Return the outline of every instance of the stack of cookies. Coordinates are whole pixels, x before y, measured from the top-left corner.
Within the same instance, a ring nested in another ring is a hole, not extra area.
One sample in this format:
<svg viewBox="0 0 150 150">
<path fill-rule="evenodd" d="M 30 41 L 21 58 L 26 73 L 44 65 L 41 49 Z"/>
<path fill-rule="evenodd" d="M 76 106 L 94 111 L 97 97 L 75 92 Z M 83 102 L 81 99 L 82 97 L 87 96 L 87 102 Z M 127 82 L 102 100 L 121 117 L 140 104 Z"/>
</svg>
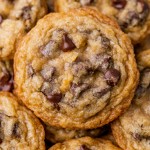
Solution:
<svg viewBox="0 0 150 150">
<path fill-rule="evenodd" d="M 150 150 L 150 0 L 1 0 L 0 3 L 0 149 L 5 150 Z"/>
</svg>

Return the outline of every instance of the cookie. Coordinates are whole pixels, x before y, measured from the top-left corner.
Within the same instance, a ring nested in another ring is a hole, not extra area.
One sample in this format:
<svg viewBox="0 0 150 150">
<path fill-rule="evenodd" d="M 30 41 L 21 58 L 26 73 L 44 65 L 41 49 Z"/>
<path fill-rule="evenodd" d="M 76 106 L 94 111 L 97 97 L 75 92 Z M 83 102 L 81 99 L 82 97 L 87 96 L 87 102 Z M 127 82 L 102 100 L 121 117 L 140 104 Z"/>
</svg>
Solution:
<svg viewBox="0 0 150 150">
<path fill-rule="evenodd" d="M 43 126 L 41 124 L 34 114 L 26 108 L 18 103 L 19 100 L 14 96 L 10 93 L 6 92 L 0 92 L 0 149 L 4 150 L 8 149 L 7 150 L 13 149 L 20 150 L 26 149 L 31 150 L 37 150 L 37 149 L 41 150 L 45 150 L 45 146 L 44 139 L 45 138 Z"/>
<path fill-rule="evenodd" d="M 50 142 L 54 143 L 63 142 L 67 140 L 80 138 L 82 137 L 89 136 L 94 138 L 95 137 L 99 137 L 103 135 L 107 132 L 107 126 L 105 126 L 100 128 L 88 130 L 72 130 L 60 128 L 49 126 L 47 126 L 45 127 L 46 137 Z"/>
<path fill-rule="evenodd" d="M 11 60 L 9 61 L 0 61 L 0 91 L 3 91 L 12 92 L 14 86 L 13 83 L 13 61 Z"/>
<path fill-rule="evenodd" d="M 119 28 L 117 24 L 97 11 L 89 8 L 73 10 L 68 13 L 53 13 L 48 15 L 39 21 L 36 27 L 33 29 L 24 37 L 19 46 L 15 58 L 15 93 L 21 98 L 25 105 L 31 109 L 36 115 L 49 125 L 63 128 L 78 129 L 88 129 L 100 127 L 108 123 L 117 117 L 130 105 L 138 80 L 138 72 L 135 61 L 132 46 L 128 38 Z"/>
<path fill-rule="evenodd" d="M 146 50 L 148 51 L 141 52 L 137 57 L 137 61 L 139 65 L 141 72 L 140 82 L 135 95 L 133 102 L 131 106 L 125 114 L 124 114 L 112 124 L 112 128 L 113 134 L 116 140 L 120 147 L 124 149 L 133 150 L 149 150 L 150 148 L 150 111 L 149 113 L 150 105 L 150 50 Z"/>
<path fill-rule="evenodd" d="M 128 34 L 128 35 L 132 40 L 134 44 L 138 43 L 148 35 L 150 27 L 150 0 L 56 0 L 55 3 L 55 10 L 58 11 L 67 11 L 73 8 L 78 8 L 88 6 L 94 6 L 98 8 L 98 10 L 107 15 L 115 19 L 119 24 L 121 28 L 124 32 Z"/>
<path fill-rule="evenodd" d="M 46 2 L 43 0 L 29 0 L 31 1 L 25 0 L 3 0 L 1 1 L 0 2 L 0 47 L 0 59 L 3 60 L 13 59 L 14 54 L 16 50 L 16 45 L 20 38 L 36 24 L 37 20 L 44 16 L 46 13 Z"/>
<path fill-rule="evenodd" d="M 75 139 L 66 141 L 66 142 L 55 144 L 57 145 L 52 146 L 49 150 L 63 150 L 61 149 L 70 150 L 90 150 L 94 149 L 95 150 L 121 150 L 121 149 L 113 145 L 110 141 L 102 139 L 93 139 L 89 137 L 82 137 L 84 138 Z"/>
</svg>

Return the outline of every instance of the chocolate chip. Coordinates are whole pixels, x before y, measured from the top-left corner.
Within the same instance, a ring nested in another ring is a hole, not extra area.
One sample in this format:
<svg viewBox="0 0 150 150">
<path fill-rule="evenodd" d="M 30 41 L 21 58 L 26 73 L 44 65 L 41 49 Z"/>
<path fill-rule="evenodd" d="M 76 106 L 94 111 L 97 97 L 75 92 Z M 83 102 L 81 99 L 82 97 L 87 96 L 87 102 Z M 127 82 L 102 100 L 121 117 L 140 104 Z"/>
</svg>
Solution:
<svg viewBox="0 0 150 150">
<path fill-rule="evenodd" d="M 46 57 L 52 56 L 53 57 L 55 52 L 57 48 L 57 42 L 53 41 L 55 40 L 51 40 L 44 46 L 40 47 L 40 50 L 42 54 Z"/>
<path fill-rule="evenodd" d="M 0 14 L 0 25 L 3 21 L 3 18 Z"/>
<path fill-rule="evenodd" d="M 30 15 L 31 11 L 31 8 L 33 7 L 29 6 L 26 6 L 22 8 L 22 12 L 21 16 L 24 20 L 28 20 L 31 19 L 31 13 Z"/>
<path fill-rule="evenodd" d="M 62 39 L 62 43 L 60 48 L 61 48 L 62 51 L 67 52 L 72 50 L 76 48 L 75 44 L 74 44 L 70 38 L 69 38 L 67 34 L 64 34 Z"/>
<path fill-rule="evenodd" d="M 48 93 L 50 94 L 46 95 L 48 100 L 51 102 L 56 104 L 60 102 L 62 98 L 62 94 L 60 93 L 54 93 L 56 94 Z"/>
<path fill-rule="evenodd" d="M 80 148 L 80 150 L 91 150 L 85 145 L 81 145 Z"/>
<path fill-rule="evenodd" d="M 55 67 L 47 66 L 41 71 L 41 73 L 43 78 L 47 81 L 51 81 L 52 77 L 54 74 L 56 70 L 56 68 Z"/>
<path fill-rule="evenodd" d="M 28 66 L 27 72 L 29 77 L 33 77 L 34 73 L 34 70 L 31 64 Z"/>
<path fill-rule="evenodd" d="M 103 54 L 94 55 L 96 56 L 92 57 L 91 62 L 94 67 L 95 70 L 100 70 L 98 71 L 106 72 L 107 69 L 111 67 L 112 67 L 113 63 L 113 61 L 110 55 L 105 53 L 101 53 Z"/>
<path fill-rule="evenodd" d="M 85 75 L 90 74 L 93 72 L 93 69 L 90 63 L 91 62 L 85 61 L 83 62 L 81 61 L 77 62 L 75 62 L 72 67 L 72 71 L 74 75 L 75 76 L 80 77 Z"/>
<path fill-rule="evenodd" d="M 102 87 L 99 87 L 92 89 L 93 96 L 98 97 L 96 98 L 100 98 L 109 92 L 110 92 L 111 88 L 112 87 L 100 88 Z"/>
<path fill-rule="evenodd" d="M 150 136 L 145 135 L 141 135 L 138 133 L 132 133 L 133 138 L 139 141 L 146 140 L 150 140 Z"/>
<path fill-rule="evenodd" d="M 126 6 L 127 2 L 126 0 L 112 0 L 112 5 L 117 9 L 122 9 Z"/>
<path fill-rule="evenodd" d="M 75 98 L 79 98 L 79 97 L 83 92 L 89 88 L 89 85 L 85 83 L 81 84 L 75 84 L 73 83 L 71 87 L 71 91 L 73 94 Z"/>
<path fill-rule="evenodd" d="M 93 0 L 80 0 L 80 2 L 82 6 L 89 5 L 95 1 Z"/>
<path fill-rule="evenodd" d="M 101 35 L 101 40 L 102 48 L 103 48 L 107 50 L 109 50 L 111 46 L 110 44 L 110 40 L 106 37 L 103 35 Z"/>
<path fill-rule="evenodd" d="M 111 68 L 112 69 L 108 69 L 105 74 L 106 75 L 104 75 L 106 80 L 108 84 L 108 85 L 113 86 L 117 85 L 118 81 L 119 81 L 120 77 L 121 76 L 119 71 L 115 69 Z"/>
</svg>

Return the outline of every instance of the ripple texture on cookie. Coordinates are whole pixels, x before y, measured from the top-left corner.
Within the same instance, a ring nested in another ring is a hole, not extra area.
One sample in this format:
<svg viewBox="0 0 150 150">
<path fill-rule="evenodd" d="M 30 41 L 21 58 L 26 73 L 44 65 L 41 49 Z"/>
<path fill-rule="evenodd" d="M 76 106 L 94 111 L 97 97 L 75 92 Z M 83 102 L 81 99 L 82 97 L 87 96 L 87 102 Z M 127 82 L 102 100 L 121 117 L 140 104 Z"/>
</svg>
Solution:
<svg viewBox="0 0 150 150">
<path fill-rule="evenodd" d="M 37 150 L 37 149 L 41 150 L 45 150 L 45 145 L 44 140 L 45 136 L 44 129 L 41 123 L 40 122 L 32 112 L 23 106 L 19 104 L 19 100 L 13 95 L 11 93 L 5 92 L 0 92 L 0 149 L 5 150 L 9 150 L 13 149 L 18 150 Z"/>
<path fill-rule="evenodd" d="M 150 148 L 150 99 L 150 50 L 146 50 L 139 53 L 137 57 L 137 61 L 139 65 L 139 68 L 141 72 L 140 82 L 135 94 L 135 96 L 132 104 L 125 114 L 124 114 L 112 124 L 112 130 L 115 138 L 120 147 L 124 149 L 133 150 L 149 150 Z"/>
<path fill-rule="evenodd" d="M 100 128 L 85 130 L 73 130 L 61 128 L 54 127 L 46 125 L 45 124 L 46 139 L 53 143 L 63 142 L 67 140 L 80 138 L 83 137 L 87 136 L 92 137 L 94 138 L 99 137 L 106 134 L 107 133 L 109 129 L 108 130 L 108 126 L 105 126 Z"/>
<path fill-rule="evenodd" d="M 84 138 L 75 139 L 66 141 L 66 142 L 56 144 L 49 149 L 50 150 L 63 150 L 61 149 L 70 150 L 94 150 L 92 149 L 97 150 L 121 150 L 121 149 L 113 145 L 109 140 L 99 139 L 93 139 L 89 137 L 82 137 Z"/>
<path fill-rule="evenodd" d="M 124 32 L 128 34 L 128 35 L 132 40 L 134 44 L 138 43 L 139 42 L 149 34 L 150 22 L 150 0 L 56 0 L 55 3 L 55 10 L 58 11 L 69 11 L 70 9 L 83 7 L 88 6 L 96 7 L 98 10 L 107 15 L 115 19 L 119 24 L 121 28 Z"/>
<path fill-rule="evenodd" d="M 31 32 L 24 37 L 19 46 L 15 58 L 15 76 L 16 94 L 22 99 L 26 106 L 30 108 L 37 116 L 50 125 L 64 128 L 81 129 L 89 129 L 103 126 L 116 118 L 130 105 L 138 80 L 138 72 L 134 57 L 132 46 L 130 41 L 126 35 L 121 31 L 116 23 L 107 17 L 101 14 L 97 11 L 93 9 L 89 9 L 85 8 L 71 11 L 68 13 L 53 13 L 46 16 L 38 22 L 37 26 L 31 30 Z"/>
</svg>

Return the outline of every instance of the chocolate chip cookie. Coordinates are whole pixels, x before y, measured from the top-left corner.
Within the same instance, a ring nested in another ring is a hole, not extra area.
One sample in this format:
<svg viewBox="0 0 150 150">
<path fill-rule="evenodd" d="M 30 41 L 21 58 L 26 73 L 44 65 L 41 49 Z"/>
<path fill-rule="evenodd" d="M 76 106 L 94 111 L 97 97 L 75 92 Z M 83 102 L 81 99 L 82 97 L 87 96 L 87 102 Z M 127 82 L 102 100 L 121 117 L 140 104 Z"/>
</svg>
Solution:
<svg viewBox="0 0 150 150">
<path fill-rule="evenodd" d="M 3 0 L 1 1 L 0 2 L 0 47 L 0 59 L 6 60 L 7 59 L 12 59 L 14 55 L 16 48 L 17 41 L 28 31 L 36 24 L 37 20 L 44 16 L 46 13 L 46 2 L 43 0 Z"/>
<path fill-rule="evenodd" d="M 78 129 L 88 129 L 100 127 L 108 123 L 117 117 L 130 105 L 138 80 L 138 72 L 134 57 L 132 46 L 130 41 L 126 35 L 121 31 L 115 22 L 93 9 L 87 8 L 82 8 L 77 10 L 73 10 L 68 13 L 53 13 L 46 16 L 38 22 L 38 24 L 24 37 L 19 46 L 15 58 L 15 89 L 16 93 L 29 108 L 40 118 L 49 125 L 63 128 Z"/>
<path fill-rule="evenodd" d="M 103 135 L 107 132 L 107 126 L 102 127 L 100 128 L 88 130 L 72 130 L 60 128 L 49 126 L 45 126 L 46 137 L 50 142 L 54 143 L 63 142 L 67 140 L 80 138 L 82 137 L 89 136 L 94 138 L 95 137 L 99 137 Z"/>
<path fill-rule="evenodd" d="M 12 92 L 14 86 L 13 85 L 13 61 L 11 60 L 9 61 L 0 61 L 0 91 L 8 91 Z"/>
<path fill-rule="evenodd" d="M 44 138 L 44 131 L 43 127 L 39 121 L 33 113 L 23 106 L 18 103 L 19 100 L 14 96 L 10 93 L 6 92 L 0 92 L 0 149 L 3 150 L 13 150 L 11 149 L 20 150 L 37 150 L 37 149 L 41 150 L 45 150 Z"/>
<path fill-rule="evenodd" d="M 59 143 L 51 147 L 49 150 L 63 150 L 61 149 L 70 150 L 121 150 L 121 149 L 113 145 L 110 141 L 102 139 L 93 139 L 89 137 L 85 137 L 77 139 L 69 140 L 63 143 Z"/>
<path fill-rule="evenodd" d="M 124 149 L 133 150 L 149 150 L 150 148 L 150 99 L 150 50 L 146 50 L 148 51 L 141 52 L 137 57 L 137 62 L 139 63 L 139 67 L 141 71 L 140 83 L 136 91 L 136 93 L 132 104 L 128 111 L 112 124 L 112 130 L 115 138 L 120 147 Z"/>
<path fill-rule="evenodd" d="M 114 18 L 119 24 L 121 28 L 124 32 L 128 34 L 128 35 L 132 40 L 134 44 L 139 42 L 145 37 L 148 35 L 150 27 L 150 0 L 56 0 L 55 3 L 55 7 L 56 11 L 67 11 L 73 8 L 76 8 L 88 6 L 94 6 L 98 8 L 98 10 L 107 15 Z"/>
</svg>

